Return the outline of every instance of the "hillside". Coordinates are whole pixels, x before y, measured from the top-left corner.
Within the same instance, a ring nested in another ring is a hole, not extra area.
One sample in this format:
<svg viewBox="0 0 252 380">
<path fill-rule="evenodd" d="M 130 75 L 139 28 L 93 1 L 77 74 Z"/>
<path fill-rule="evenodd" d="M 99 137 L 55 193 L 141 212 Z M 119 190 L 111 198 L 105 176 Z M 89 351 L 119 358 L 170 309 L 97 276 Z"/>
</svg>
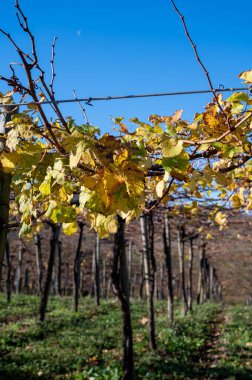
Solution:
<svg viewBox="0 0 252 380">
<path fill-rule="evenodd" d="M 215 268 L 218 278 L 222 285 L 223 299 L 224 303 L 237 302 L 245 302 L 245 297 L 252 292 L 252 251 L 250 230 L 252 217 L 242 215 L 230 218 L 228 228 L 222 231 L 215 228 L 211 228 L 212 240 L 207 240 L 206 255 L 209 261 Z M 135 221 L 126 226 L 126 252 L 129 252 L 129 242 L 132 242 L 132 258 L 131 285 L 132 293 L 135 297 L 139 297 L 142 278 L 142 247 L 141 234 L 139 222 Z M 61 286 L 63 294 L 71 294 L 73 286 L 73 264 L 78 238 L 78 233 L 69 237 L 61 234 L 62 246 L 62 265 Z M 92 260 L 96 238 L 95 233 L 85 226 L 82 244 L 82 258 L 81 271 L 82 295 L 92 294 Z M 26 249 L 23 257 L 21 274 L 23 286 L 27 294 L 36 292 L 37 273 L 34 242 L 31 240 L 24 243 Z M 159 297 L 166 297 L 166 273 L 164 261 L 162 233 L 163 229 L 163 221 L 158 215 L 155 219 L 155 252 L 157 267 L 156 282 Z M 100 268 L 101 288 L 103 296 L 111 295 L 110 282 L 111 261 L 113 246 L 113 238 L 101 240 L 100 245 L 101 253 Z M 18 257 L 21 244 L 16 230 L 11 230 L 9 236 L 12 265 L 11 277 L 14 291 L 16 282 Z M 172 232 L 172 251 L 174 271 L 174 278 L 175 296 L 178 283 L 178 270 L 177 232 L 174 226 Z M 47 265 L 49 248 L 50 229 L 47 225 L 41 232 L 41 240 L 44 271 Z M 197 289 L 199 266 L 199 258 L 202 243 L 200 239 L 195 239 L 194 247 L 195 255 L 193 276 L 194 286 L 194 295 Z M 185 253 L 187 259 L 188 243 L 185 244 Z M 4 282 L 7 275 L 7 270 L 4 266 Z M 188 264 L 186 260 L 186 273 L 188 270 Z"/>
</svg>

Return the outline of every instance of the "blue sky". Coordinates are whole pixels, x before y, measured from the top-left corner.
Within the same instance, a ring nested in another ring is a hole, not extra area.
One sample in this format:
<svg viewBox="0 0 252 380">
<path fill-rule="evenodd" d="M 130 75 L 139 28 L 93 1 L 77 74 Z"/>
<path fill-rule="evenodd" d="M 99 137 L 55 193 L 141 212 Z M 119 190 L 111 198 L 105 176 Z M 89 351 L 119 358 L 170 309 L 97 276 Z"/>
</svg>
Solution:
<svg viewBox="0 0 252 380">
<path fill-rule="evenodd" d="M 21 0 L 20 4 L 29 18 L 31 28 L 36 38 L 41 64 L 50 75 L 50 66 L 51 44 L 55 35 L 59 38 L 56 48 L 56 90 L 58 99 L 71 98 L 74 88 L 79 97 L 86 97 L 203 89 L 208 89 L 208 83 L 194 56 L 193 50 L 185 36 L 182 25 L 169 0 L 158 0 L 154 2 L 149 0 L 129 0 L 122 2 L 111 0 L 104 1 L 98 0 L 48 1 L 39 2 L 28 0 Z M 197 45 L 201 57 L 210 73 L 215 88 L 222 84 L 227 87 L 240 86 L 240 81 L 236 78 L 239 73 L 252 67 L 252 54 L 251 43 L 252 31 L 248 18 L 252 8 L 251 0 L 245 0 L 239 3 L 233 0 L 212 1 L 200 0 L 177 0 L 177 4 L 184 15 L 192 37 Z M 196 112 L 200 112 L 206 102 L 211 100 L 211 95 L 198 95 L 161 98 L 103 102 L 95 103 L 93 108 L 86 106 L 90 122 L 101 127 L 102 131 L 111 131 L 112 124 L 109 116 L 123 116 L 127 119 L 136 116 L 145 121 L 150 114 L 170 115 L 177 109 L 184 109 L 184 116 L 190 120 Z M 1 0 L 0 25 L 25 47 L 27 44 L 15 18 L 14 0 Z M 9 63 L 17 60 L 16 54 L 4 38 L 0 37 L 1 54 L 0 73 L 7 74 Z M 79 121 L 83 121 L 78 105 L 71 104 L 63 107 L 64 114 L 74 116 Z M 0 87 L 0 91 L 5 91 L 4 87 Z"/>
</svg>

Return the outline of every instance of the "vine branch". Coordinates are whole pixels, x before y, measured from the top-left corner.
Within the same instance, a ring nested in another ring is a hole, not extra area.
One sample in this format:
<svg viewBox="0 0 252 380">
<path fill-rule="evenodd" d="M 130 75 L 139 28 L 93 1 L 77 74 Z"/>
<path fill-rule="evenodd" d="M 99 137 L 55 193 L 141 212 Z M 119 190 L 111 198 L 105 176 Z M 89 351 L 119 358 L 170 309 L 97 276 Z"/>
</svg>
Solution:
<svg viewBox="0 0 252 380">
<path fill-rule="evenodd" d="M 192 38 L 189 32 L 187 25 L 185 21 L 185 18 L 180 11 L 177 6 L 174 0 L 170 0 L 176 13 L 178 14 L 182 22 L 184 29 L 186 35 L 194 51 L 196 58 L 197 61 L 201 67 L 206 77 L 215 100 L 219 108 L 222 113 L 224 112 L 222 106 L 221 106 L 216 92 L 213 86 L 212 81 L 210 77 L 210 75 L 199 55 L 197 47 Z"/>
</svg>

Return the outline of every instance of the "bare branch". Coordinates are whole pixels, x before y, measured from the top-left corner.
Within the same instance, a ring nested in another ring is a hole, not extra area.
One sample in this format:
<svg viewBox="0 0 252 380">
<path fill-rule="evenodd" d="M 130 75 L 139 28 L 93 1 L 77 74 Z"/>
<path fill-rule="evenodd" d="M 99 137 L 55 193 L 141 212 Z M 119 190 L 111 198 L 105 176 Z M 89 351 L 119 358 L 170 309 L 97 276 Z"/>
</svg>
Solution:
<svg viewBox="0 0 252 380">
<path fill-rule="evenodd" d="M 247 112 L 249 113 L 242 119 L 240 120 L 239 121 L 236 125 L 232 127 L 232 130 L 228 130 L 218 137 L 216 138 L 202 140 L 198 141 L 188 140 L 181 140 L 186 144 L 198 146 L 205 144 L 209 144 L 221 141 L 224 137 L 228 136 L 229 134 L 233 132 L 241 125 L 246 121 L 248 121 L 252 116 L 251 112 Z"/>
<path fill-rule="evenodd" d="M 194 51 L 196 58 L 196 59 L 201 67 L 206 77 L 215 100 L 221 112 L 223 113 L 223 109 L 220 104 L 218 98 L 217 94 L 213 86 L 209 73 L 200 57 L 199 56 L 196 44 L 193 41 L 189 33 L 187 25 L 184 17 L 179 10 L 174 1 L 175 0 L 170 0 L 176 12 L 179 16 L 182 22 L 185 32 L 186 35 Z"/>
<path fill-rule="evenodd" d="M 27 21 L 27 18 L 24 14 L 19 5 L 17 0 L 15 5 L 19 12 L 17 16 L 21 27 L 29 36 L 31 40 L 32 46 L 33 61 L 30 64 L 31 57 L 23 52 L 15 42 L 11 36 L 0 28 L 0 32 L 7 37 L 18 53 L 22 61 L 23 65 L 28 81 L 29 86 L 26 90 L 26 93 L 30 95 L 35 102 L 37 103 L 38 109 L 46 128 L 51 136 L 55 146 L 61 153 L 65 154 L 64 150 L 59 143 L 52 129 L 51 123 L 48 120 L 39 101 L 36 91 L 37 85 L 32 76 L 32 70 L 34 66 L 41 72 L 40 81 L 42 77 L 42 84 L 47 92 L 51 100 L 55 99 L 46 84 L 44 78 L 44 73 L 38 64 L 38 62 L 34 37 L 30 31 Z M 70 133 L 66 122 L 58 108 L 57 104 L 55 104 L 55 111 L 65 127 L 68 133 Z M 16 82 L 15 83 L 11 78 L 8 82 L 13 88 Z"/>
<path fill-rule="evenodd" d="M 146 213 L 150 213 L 152 211 L 156 208 L 158 207 L 158 206 L 162 201 L 165 197 L 166 196 L 169 194 L 170 190 L 175 178 L 173 177 L 172 177 L 169 184 L 167 188 L 164 192 L 162 196 L 163 197 L 161 197 L 157 200 L 153 206 L 146 210 L 145 211 Z"/>
<path fill-rule="evenodd" d="M 17 8 L 18 12 L 16 15 L 18 19 L 20 25 L 24 32 L 25 32 L 29 35 L 31 42 L 32 47 L 32 51 L 33 61 L 30 68 L 31 69 L 37 65 L 38 59 L 36 50 L 35 39 L 33 35 L 30 30 L 28 23 L 28 19 L 27 18 L 24 14 L 19 4 L 19 2 L 20 1 L 16 0 L 15 7 Z M 21 20 L 22 18 L 23 22 Z"/>
<path fill-rule="evenodd" d="M 245 156 L 241 158 L 243 159 L 241 159 L 228 167 L 222 168 L 220 168 L 218 172 L 222 173 L 226 173 L 236 169 L 242 166 L 248 161 L 251 159 L 252 155 L 252 154 L 248 155 Z"/>
<path fill-rule="evenodd" d="M 3 77 L 5 76 L 0 76 L 0 80 L 4 81 L 5 82 L 11 87 L 18 92 L 22 94 L 25 93 L 25 94 L 29 94 L 29 89 L 21 84 L 18 79 L 18 78 L 13 79 L 13 77 L 9 78 Z"/>
<path fill-rule="evenodd" d="M 51 92 L 53 96 L 54 99 L 55 94 L 54 87 L 54 83 L 55 77 L 56 77 L 54 64 L 55 60 L 55 47 L 57 39 L 57 37 L 55 37 L 52 45 L 52 51 L 51 62 L 50 60 L 52 75 L 51 82 L 50 86 Z"/>
<path fill-rule="evenodd" d="M 63 116 L 58 106 L 57 101 L 55 101 L 54 96 L 51 92 L 45 80 L 44 76 L 44 72 L 40 69 L 41 73 L 40 78 L 41 83 L 49 97 L 55 108 L 55 112 L 59 118 L 59 119 L 69 135 L 71 132 L 68 126 L 66 121 Z"/>
</svg>

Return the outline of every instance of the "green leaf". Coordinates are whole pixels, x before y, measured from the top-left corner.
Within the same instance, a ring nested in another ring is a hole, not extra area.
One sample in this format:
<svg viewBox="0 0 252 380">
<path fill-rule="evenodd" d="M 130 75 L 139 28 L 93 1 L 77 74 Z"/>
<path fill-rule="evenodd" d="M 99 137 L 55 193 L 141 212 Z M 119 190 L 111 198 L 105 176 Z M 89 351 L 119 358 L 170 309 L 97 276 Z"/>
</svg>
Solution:
<svg viewBox="0 0 252 380">
<path fill-rule="evenodd" d="M 116 124 L 120 124 L 124 119 L 125 118 L 121 116 L 121 117 L 112 118 L 112 119 L 115 123 Z"/>
<path fill-rule="evenodd" d="M 232 115 L 235 115 L 240 114 L 244 107 L 244 105 L 240 102 L 234 102 L 232 105 L 232 110 L 231 108 Z"/>
<path fill-rule="evenodd" d="M 53 222 L 56 223 L 60 222 L 61 223 L 69 223 L 74 221 L 76 217 L 76 211 L 73 207 L 69 206 L 66 206 L 61 204 L 57 204 L 57 206 L 53 211 L 50 217 Z"/>
<path fill-rule="evenodd" d="M 229 98 L 226 99 L 227 102 L 247 102 L 249 100 L 249 96 L 245 93 L 243 92 L 240 92 L 232 94 Z"/>
<path fill-rule="evenodd" d="M 180 155 L 183 149 L 183 142 L 184 141 L 180 140 L 178 142 L 174 139 L 171 139 L 167 141 L 163 141 L 161 145 L 164 158 L 165 157 L 174 157 Z"/>
<path fill-rule="evenodd" d="M 189 165 L 189 155 L 184 151 L 179 155 L 174 157 L 166 158 L 168 157 L 163 157 L 162 160 L 162 165 L 163 167 L 167 172 L 171 172 L 171 170 L 176 169 L 180 170 L 182 172 L 186 172 Z"/>
<path fill-rule="evenodd" d="M 19 231 L 19 236 L 21 236 L 25 234 L 30 232 L 31 230 L 31 225 L 25 224 L 27 223 L 22 223 L 21 229 Z"/>
<path fill-rule="evenodd" d="M 226 145 L 228 144 L 223 144 L 223 157 L 226 158 L 233 158 L 233 156 L 234 156 L 236 152 L 236 148 L 234 146 Z"/>
<path fill-rule="evenodd" d="M 214 142 L 212 145 L 215 149 L 220 150 L 224 149 L 223 148 L 223 144 L 220 142 Z"/>
</svg>

